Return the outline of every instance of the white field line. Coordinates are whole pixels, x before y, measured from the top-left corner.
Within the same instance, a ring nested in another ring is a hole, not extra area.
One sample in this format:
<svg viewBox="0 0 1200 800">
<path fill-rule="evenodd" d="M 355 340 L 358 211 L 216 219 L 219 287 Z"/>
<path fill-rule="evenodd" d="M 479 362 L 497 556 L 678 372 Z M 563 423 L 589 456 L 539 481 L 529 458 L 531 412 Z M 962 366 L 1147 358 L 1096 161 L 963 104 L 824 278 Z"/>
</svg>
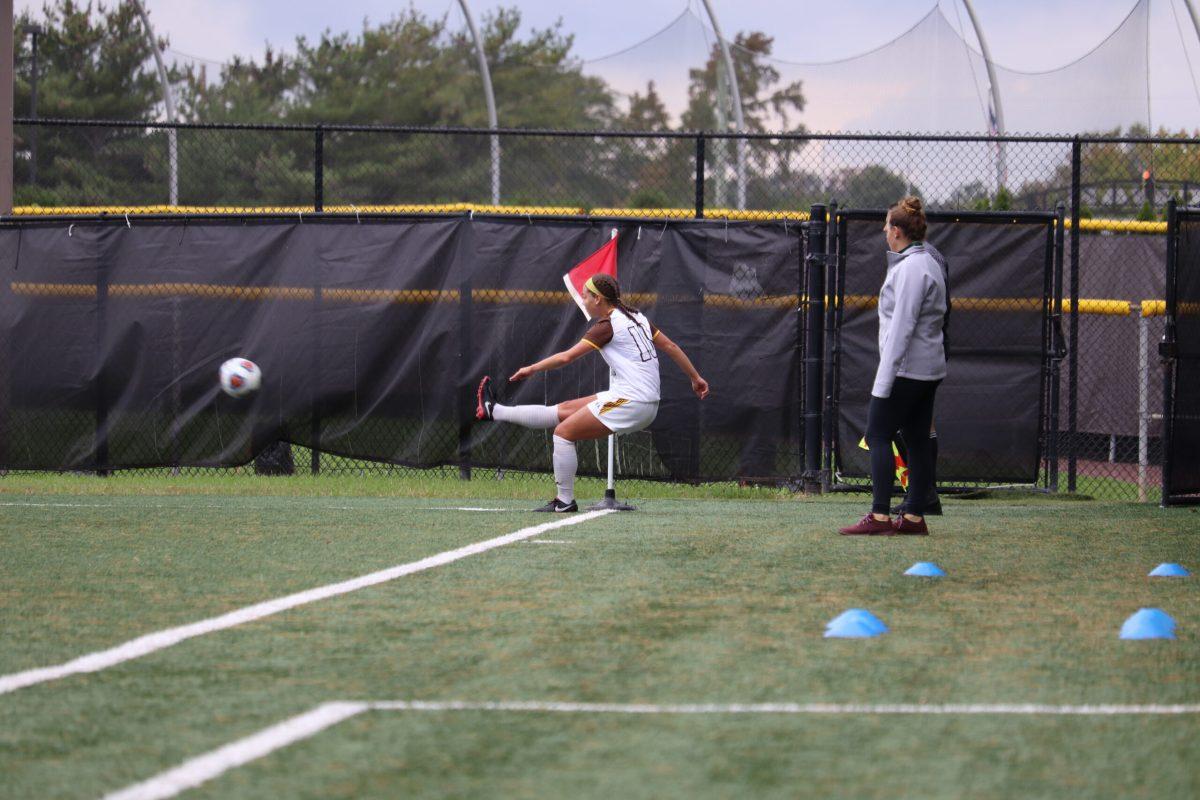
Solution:
<svg viewBox="0 0 1200 800">
<path fill-rule="evenodd" d="M 263 757 L 290 744 L 312 736 L 327 728 L 365 711 L 369 707 L 364 703 L 335 703 L 323 704 L 303 714 L 293 717 L 250 736 L 236 741 L 193 759 L 148 780 L 107 795 L 105 800 L 149 800 L 172 797 L 188 789 L 196 787 L 234 768 Z"/>
<path fill-rule="evenodd" d="M 521 529 L 508 534 L 358 577 L 262 602 L 194 623 L 151 633 L 106 650 L 91 653 L 62 664 L 0 676 L 0 694 L 80 673 L 96 672 L 174 645 L 191 638 L 230 628 L 276 614 L 299 606 L 352 592 L 455 561 L 529 538 L 550 530 L 587 521 L 613 512 L 609 510 L 599 510 L 557 519 L 551 522 Z"/>
<path fill-rule="evenodd" d="M 444 712 L 461 711 L 650 715 L 734 715 L 738 714 L 815 715 L 1082 715 L 1088 716 L 1200 714 L 1200 705 L 1067 705 L 1019 704 L 809 704 L 787 703 L 743 704 L 639 704 L 544 702 L 377 701 L 373 702 L 330 702 L 191 760 L 149 779 L 106 796 L 105 800 L 163 800 L 200 785 L 222 774 L 324 730 L 368 710 L 388 711 Z"/>
</svg>

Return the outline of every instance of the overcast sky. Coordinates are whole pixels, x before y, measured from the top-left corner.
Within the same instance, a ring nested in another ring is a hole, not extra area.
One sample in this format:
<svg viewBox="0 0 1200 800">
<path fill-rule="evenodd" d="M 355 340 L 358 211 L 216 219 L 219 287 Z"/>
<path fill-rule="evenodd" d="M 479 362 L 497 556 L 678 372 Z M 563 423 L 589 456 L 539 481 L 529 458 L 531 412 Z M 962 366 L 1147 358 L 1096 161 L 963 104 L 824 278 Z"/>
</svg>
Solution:
<svg viewBox="0 0 1200 800">
<path fill-rule="evenodd" d="M 169 38 L 172 50 L 220 63 L 236 54 L 260 59 L 266 44 L 290 51 L 297 36 L 318 38 L 322 31 L 359 31 L 365 20 L 379 22 L 410 6 L 435 17 L 447 16 L 453 28 L 464 23 L 456 0 L 144 0 L 158 34 Z M 791 61 L 823 61 L 854 56 L 894 39 L 927 14 L 936 0 L 845 0 L 833 3 L 823 0 L 710 0 L 725 34 L 731 38 L 737 31 L 764 30 L 775 37 L 775 56 Z M 1066 64 L 1093 49 L 1128 16 L 1135 0 L 973 0 L 994 60 L 1009 68 L 1036 72 Z M 548 27 L 560 20 L 564 31 L 575 35 L 575 55 L 587 60 L 603 57 L 639 42 L 670 23 L 689 5 L 701 17 L 705 13 L 700 0 L 467 0 L 477 20 L 498 7 L 519 7 L 526 27 Z M 1176 128 L 1200 129 L 1200 100 L 1185 55 L 1200 70 L 1200 46 L 1183 0 L 1152 0 L 1150 19 L 1150 80 L 1153 122 Z M 969 28 L 965 11 L 952 0 L 939 0 L 945 15 Z M 15 0 L 16 10 L 40 9 L 43 0 Z"/>
</svg>

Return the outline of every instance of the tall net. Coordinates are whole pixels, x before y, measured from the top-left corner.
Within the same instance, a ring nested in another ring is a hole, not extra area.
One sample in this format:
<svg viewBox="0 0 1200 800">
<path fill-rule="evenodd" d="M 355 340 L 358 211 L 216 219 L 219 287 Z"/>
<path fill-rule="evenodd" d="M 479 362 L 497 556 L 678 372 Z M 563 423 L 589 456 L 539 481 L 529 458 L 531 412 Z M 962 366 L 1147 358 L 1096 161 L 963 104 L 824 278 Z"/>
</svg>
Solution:
<svg viewBox="0 0 1200 800">
<path fill-rule="evenodd" d="M 730 43 L 745 109 L 783 87 L 800 81 L 805 103 L 802 115 L 785 117 L 768 108 L 764 116 L 769 131 L 793 131 L 798 122 L 812 132 L 990 133 L 994 130 L 987 67 L 964 18 L 951 19 L 937 6 L 898 38 L 868 52 L 833 62 L 809 63 L 788 59 L 785 53 L 763 54 L 757 43 L 740 34 Z M 1150 3 L 1140 0 L 1112 33 L 1084 56 L 1053 70 L 1029 73 L 994 64 L 1006 133 L 1070 133 L 1112 130 L 1147 121 L 1147 41 Z M 666 110 L 678 122 L 697 98 L 716 110 L 717 121 L 733 128 L 732 89 L 723 75 L 704 85 L 696 79 L 711 59 L 720 62 L 717 35 L 690 6 L 661 31 L 620 52 L 582 63 L 584 72 L 602 79 L 623 97 L 645 96 L 650 82 Z M 772 82 L 760 81 L 757 96 L 747 84 L 746 65 L 753 60 L 775 72 Z"/>
</svg>

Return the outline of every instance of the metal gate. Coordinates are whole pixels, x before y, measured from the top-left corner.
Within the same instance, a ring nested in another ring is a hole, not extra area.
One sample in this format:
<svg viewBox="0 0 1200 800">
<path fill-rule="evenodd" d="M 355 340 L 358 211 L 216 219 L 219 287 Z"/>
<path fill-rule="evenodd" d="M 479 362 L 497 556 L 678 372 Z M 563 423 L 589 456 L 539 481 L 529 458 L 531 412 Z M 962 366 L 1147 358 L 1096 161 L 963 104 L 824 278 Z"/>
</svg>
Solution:
<svg viewBox="0 0 1200 800">
<path fill-rule="evenodd" d="M 1166 290 L 1166 323 L 1160 349 L 1164 364 L 1164 450 L 1162 476 L 1162 506 L 1200 503 L 1200 209 L 1177 209 L 1173 199 L 1168 205 L 1168 222 Z"/>
<path fill-rule="evenodd" d="M 1060 362 L 1064 354 L 1061 330 L 1062 214 L 1034 213 L 929 213 L 929 242 L 947 255 L 953 309 L 949 331 L 950 373 L 940 388 L 934 417 L 940 441 L 938 481 L 941 487 L 991 485 L 1039 485 L 1051 490 L 1056 489 Z M 878 360 L 876 299 L 886 271 L 882 210 L 842 210 L 835 215 L 836 249 L 831 275 L 829 323 L 831 359 L 825 410 L 832 424 L 826 424 L 826 463 L 835 484 L 851 487 L 869 475 L 869 455 L 858 446 L 864 433 L 870 389 Z"/>
</svg>

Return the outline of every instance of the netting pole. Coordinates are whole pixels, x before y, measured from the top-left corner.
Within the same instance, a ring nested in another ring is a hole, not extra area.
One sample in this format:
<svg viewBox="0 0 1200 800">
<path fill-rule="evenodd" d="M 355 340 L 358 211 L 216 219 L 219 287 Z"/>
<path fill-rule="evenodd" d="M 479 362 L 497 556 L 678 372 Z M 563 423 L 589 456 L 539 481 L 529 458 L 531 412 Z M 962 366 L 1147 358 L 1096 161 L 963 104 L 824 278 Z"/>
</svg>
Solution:
<svg viewBox="0 0 1200 800">
<path fill-rule="evenodd" d="M 822 490 L 820 466 L 821 454 L 823 377 L 825 276 L 827 244 L 826 205 L 816 204 L 811 207 L 810 218 L 805 227 L 807 244 L 805 250 L 806 296 L 801 300 L 805 309 L 804 366 L 804 467 L 802 481 L 805 494 L 820 494 Z"/>
<path fill-rule="evenodd" d="M 704 195 L 705 173 L 705 139 L 702 135 L 696 137 L 695 154 L 695 218 L 701 220 L 704 216 Z"/>
<path fill-rule="evenodd" d="M 1076 135 L 1072 140 L 1071 163 L 1071 219 L 1070 308 L 1068 372 L 1068 492 L 1073 493 L 1077 491 L 1077 441 L 1079 320 L 1079 278 L 1081 190 L 1081 140 Z"/>
</svg>

